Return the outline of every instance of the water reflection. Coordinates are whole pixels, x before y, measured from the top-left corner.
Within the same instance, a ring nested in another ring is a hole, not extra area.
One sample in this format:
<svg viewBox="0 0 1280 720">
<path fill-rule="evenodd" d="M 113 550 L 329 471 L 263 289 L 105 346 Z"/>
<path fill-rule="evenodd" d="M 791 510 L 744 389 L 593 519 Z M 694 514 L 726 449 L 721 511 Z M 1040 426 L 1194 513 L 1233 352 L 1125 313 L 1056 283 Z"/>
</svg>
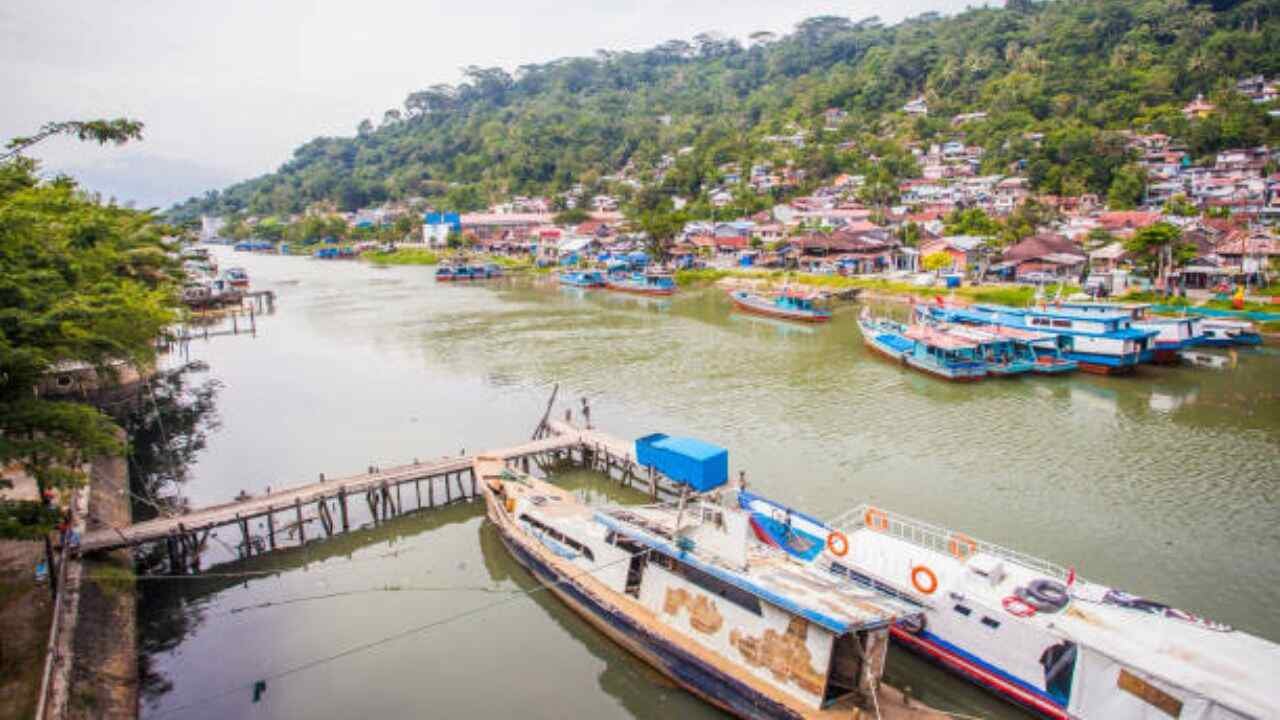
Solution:
<svg viewBox="0 0 1280 720">
<path fill-rule="evenodd" d="M 292 258 L 247 258 L 256 285 L 277 290 L 279 309 L 255 339 L 192 345 L 226 385 L 217 398 L 224 425 L 210 440 L 185 489 L 198 504 L 229 500 L 235 493 L 402 462 L 526 440 L 557 381 L 570 397 L 590 396 L 595 421 L 623 438 L 660 431 L 698 435 L 730 447 L 733 470 L 746 469 L 754 486 L 825 518 L 866 500 L 1079 568 L 1084 576 L 1197 611 L 1265 636 L 1280 637 L 1280 538 L 1276 496 L 1280 491 L 1280 356 L 1269 349 L 1242 353 L 1232 371 L 1144 367 L 1136 378 L 1033 378 L 953 387 L 867 355 L 848 311 L 813 333 L 781 336 L 773 325 L 736 320 L 723 291 L 683 288 L 666 309 L 567 292 L 546 281 L 518 277 L 464 288 L 438 284 L 420 268 L 373 269 Z M 341 670 L 273 685 L 262 705 L 214 705 L 201 716 L 324 717 L 446 715 L 554 717 L 654 716 L 591 684 L 563 693 L 567 679 L 600 677 L 615 690 L 632 682 L 583 645 L 595 634 L 569 632 L 538 605 L 519 603 L 496 611 L 481 624 L 352 660 Z M 313 658 L 478 604 L 473 595 L 411 597 L 387 593 L 231 615 L 216 614 L 284 594 L 299 596 L 392 583 L 502 585 L 522 576 L 478 546 L 479 513 L 429 531 L 407 532 L 390 558 L 375 558 L 382 544 L 216 592 L 202 623 L 154 661 L 175 687 L 160 704 L 169 706 L 274 667 Z M 948 687 L 946 677 L 894 660 L 920 695 Z M 631 673 L 644 666 L 619 654 Z M 510 683 L 495 693 L 491 677 Z"/>
</svg>

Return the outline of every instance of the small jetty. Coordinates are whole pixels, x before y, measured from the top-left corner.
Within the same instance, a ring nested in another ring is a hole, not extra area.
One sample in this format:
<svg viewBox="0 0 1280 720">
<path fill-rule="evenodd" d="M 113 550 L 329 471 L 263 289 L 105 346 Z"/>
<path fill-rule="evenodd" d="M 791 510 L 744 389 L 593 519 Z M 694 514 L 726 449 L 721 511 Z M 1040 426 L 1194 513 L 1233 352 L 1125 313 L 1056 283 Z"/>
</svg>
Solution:
<svg viewBox="0 0 1280 720">
<path fill-rule="evenodd" d="M 126 526 L 101 528 L 85 533 L 77 550 L 82 554 L 162 543 L 167 546 L 172 573 L 199 569 L 199 557 L 213 531 L 225 528 L 236 530 L 242 539 L 237 549 L 243 557 L 307 543 L 309 525 L 313 541 L 411 512 L 434 509 L 477 498 L 474 456 L 458 455 L 386 468 L 372 467 L 362 474 L 329 478 L 322 474 L 317 481 L 278 489 L 263 495 L 244 495 L 231 502 L 190 510 L 183 514 L 158 518 Z M 544 418 L 530 442 L 482 452 L 484 456 L 514 463 L 528 472 L 532 462 L 566 461 L 605 472 L 622 484 L 647 493 L 653 500 L 668 500 L 679 497 L 679 488 L 655 471 L 639 466 L 626 442 L 592 429 L 579 427 L 569 422 Z"/>
</svg>

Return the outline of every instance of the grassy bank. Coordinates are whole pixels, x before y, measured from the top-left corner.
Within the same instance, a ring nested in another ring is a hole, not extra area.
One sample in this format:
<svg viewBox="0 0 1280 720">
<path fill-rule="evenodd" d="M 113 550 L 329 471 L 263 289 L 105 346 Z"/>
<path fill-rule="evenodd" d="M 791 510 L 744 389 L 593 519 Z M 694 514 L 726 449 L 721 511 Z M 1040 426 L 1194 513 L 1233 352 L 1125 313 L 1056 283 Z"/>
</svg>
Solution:
<svg viewBox="0 0 1280 720">
<path fill-rule="evenodd" d="M 374 251 L 366 252 L 360 255 L 361 259 L 380 265 L 416 265 L 431 266 L 439 264 L 442 260 L 442 256 L 433 251 L 422 248 L 400 248 L 391 252 Z"/>
<path fill-rule="evenodd" d="M 1028 286 L 985 285 L 967 286 L 951 289 L 943 287 L 922 287 L 910 283 L 876 278 L 805 274 L 785 271 L 703 269 L 699 270 L 684 270 L 676 272 L 676 282 L 682 286 L 687 286 L 718 281 L 724 278 L 738 278 L 764 282 L 774 286 L 786 284 L 798 285 L 825 290 L 861 289 L 883 295 L 897 296 L 906 299 L 931 298 L 937 295 L 953 295 L 975 302 L 1020 306 L 1029 304 L 1035 298 L 1035 288 Z M 1064 294 L 1078 293 L 1079 287 L 1069 285 L 1064 288 Z"/>
<path fill-rule="evenodd" d="M 509 271 L 525 270 L 533 266 L 528 258 L 516 258 L 500 255 L 473 255 L 458 251 L 445 251 L 441 252 L 425 248 L 411 247 L 401 247 L 392 252 L 372 251 L 361 254 L 360 258 L 379 265 L 432 266 L 456 261 L 474 264 L 493 263 Z"/>
<path fill-rule="evenodd" d="M 1225 301 L 1213 299 L 1202 302 L 1194 302 L 1184 298 L 1176 297 L 1165 298 L 1156 293 L 1148 291 L 1126 293 L 1118 299 L 1125 301 L 1158 304 L 1176 307 L 1184 307 L 1190 310 L 1199 307 L 1221 310 L 1240 310 L 1252 312 L 1278 312 L 1277 306 L 1269 303 L 1245 302 L 1242 308 L 1235 308 L 1230 300 Z"/>
</svg>

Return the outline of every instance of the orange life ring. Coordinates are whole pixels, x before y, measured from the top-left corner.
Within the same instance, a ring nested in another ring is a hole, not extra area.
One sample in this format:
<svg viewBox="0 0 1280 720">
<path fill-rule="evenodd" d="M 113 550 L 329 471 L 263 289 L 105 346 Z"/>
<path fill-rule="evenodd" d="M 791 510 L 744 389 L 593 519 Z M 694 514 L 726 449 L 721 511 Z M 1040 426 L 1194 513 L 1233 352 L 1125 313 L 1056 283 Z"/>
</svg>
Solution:
<svg viewBox="0 0 1280 720">
<path fill-rule="evenodd" d="M 843 557 L 848 553 L 849 547 L 849 542 L 847 537 L 842 533 L 838 531 L 833 531 L 828 535 L 827 542 L 827 547 L 830 552 L 838 557 Z"/>
<path fill-rule="evenodd" d="M 922 565 L 916 565 L 911 572 L 911 581 L 916 590 L 927 596 L 935 592 L 938 586 L 938 581 L 934 572 L 926 566 Z M 919 577 L 922 574 L 926 579 L 928 584 L 922 583 Z"/>
<path fill-rule="evenodd" d="M 867 509 L 864 515 L 864 523 L 868 528 L 879 531 L 884 531 L 888 529 L 889 525 L 887 514 L 883 511 L 873 507 Z"/>
<path fill-rule="evenodd" d="M 977 545 L 975 541 L 962 533 L 954 533 L 949 541 L 949 550 L 952 555 L 957 558 L 963 560 L 974 554 L 977 549 Z"/>
</svg>

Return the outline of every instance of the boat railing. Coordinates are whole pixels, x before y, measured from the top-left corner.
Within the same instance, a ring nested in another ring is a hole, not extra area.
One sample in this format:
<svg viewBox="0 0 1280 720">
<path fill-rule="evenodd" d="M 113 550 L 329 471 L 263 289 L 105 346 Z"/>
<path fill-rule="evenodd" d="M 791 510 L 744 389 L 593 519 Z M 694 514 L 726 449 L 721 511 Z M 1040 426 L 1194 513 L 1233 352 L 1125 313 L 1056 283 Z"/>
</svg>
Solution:
<svg viewBox="0 0 1280 720">
<path fill-rule="evenodd" d="M 1031 569 L 1048 577 L 1066 581 L 1070 574 L 1069 570 L 1049 561 L 995 544 L 975 539 L 963 533 L 921 521 L 867 504 L 862 504 L 833 518 L 828 524 L 848 534 L 859 529 L 866 528 L 898 538 L 932 551 L 965 557 L 980 553 L 998 557 Z"/>
</svg>

